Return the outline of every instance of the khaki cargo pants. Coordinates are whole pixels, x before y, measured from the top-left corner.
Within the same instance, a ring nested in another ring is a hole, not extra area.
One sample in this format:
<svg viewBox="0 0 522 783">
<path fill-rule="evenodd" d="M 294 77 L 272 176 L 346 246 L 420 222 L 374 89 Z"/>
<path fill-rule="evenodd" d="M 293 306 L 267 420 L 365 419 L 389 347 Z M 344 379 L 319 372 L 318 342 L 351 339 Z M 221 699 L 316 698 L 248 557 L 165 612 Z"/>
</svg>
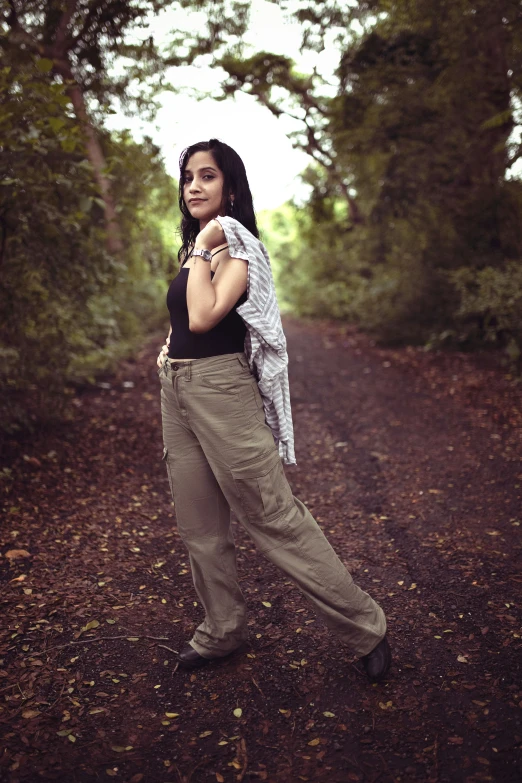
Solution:
<svg viewBox="0 0 522 783">
<path fill-rule="evenodd" d="M 382 609 L 368 594 L 355 585 L 351 576 L 330 545 L 310 512 L 300 500 L 292 495 L 272 433 L 265 420 L 260 393 L 243 352 L 193 360 L 190 364 L 167 359 L 160 372 L 164 452 L 180 536 L 188 549 L 195 588 L 205 611 L 205 619 L 195 632 L 190 644 L 204 657 L 223 657 L 247 639 L 246 605 L 237 580 L 235 549 L 231 525 L 231 509 L 255 543 L 257 550 L 280 568 L 298 587 L 327 625 L 354 654 L 362 656 L 371 651 L 385 635 L 386 621 Z"/>
</svg>

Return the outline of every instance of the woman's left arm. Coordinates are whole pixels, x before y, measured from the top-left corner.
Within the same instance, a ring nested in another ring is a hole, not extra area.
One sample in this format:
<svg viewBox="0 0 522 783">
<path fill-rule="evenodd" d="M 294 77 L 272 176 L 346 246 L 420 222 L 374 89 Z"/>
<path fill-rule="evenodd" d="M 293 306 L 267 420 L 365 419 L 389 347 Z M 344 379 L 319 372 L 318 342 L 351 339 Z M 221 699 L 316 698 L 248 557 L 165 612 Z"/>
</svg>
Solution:
<svg viewBox="0 0 522 783">
<path fill-rule="evenodd" d="M 198 256 L 194 257 L 194 266 L 190 269 L 187 285 L 187 304 L 189 316 L 189 330 L 196 333 L 207 332 L 226 316 L 247 288 L 248 262 L 242 259 L 231 258 L 226 249 L 222 254 L 219 266 L 212 281 L 211 276 L 211 264 Z M 196 238 L 195 249 L 213 249 L 224 242 L 224 233 L 218 221 L 212 220 Z"/>
</svg>

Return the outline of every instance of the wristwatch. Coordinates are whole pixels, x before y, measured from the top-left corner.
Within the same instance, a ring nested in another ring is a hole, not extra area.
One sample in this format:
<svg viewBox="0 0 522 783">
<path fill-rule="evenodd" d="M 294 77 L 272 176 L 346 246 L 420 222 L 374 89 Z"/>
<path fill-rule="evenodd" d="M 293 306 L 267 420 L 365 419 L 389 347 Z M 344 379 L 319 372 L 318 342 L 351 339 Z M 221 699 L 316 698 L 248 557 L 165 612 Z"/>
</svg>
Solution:
<svg viewBox="0 0 522 783">
<path fill-rule="evenodd" d="M 212 258 L 211 251 L 210 251 L 206 249 L 194 249 L 192 252 L 192 256 L 201 256 L 205 261 L 210 262 L 211 262 Z"/>
</svg>

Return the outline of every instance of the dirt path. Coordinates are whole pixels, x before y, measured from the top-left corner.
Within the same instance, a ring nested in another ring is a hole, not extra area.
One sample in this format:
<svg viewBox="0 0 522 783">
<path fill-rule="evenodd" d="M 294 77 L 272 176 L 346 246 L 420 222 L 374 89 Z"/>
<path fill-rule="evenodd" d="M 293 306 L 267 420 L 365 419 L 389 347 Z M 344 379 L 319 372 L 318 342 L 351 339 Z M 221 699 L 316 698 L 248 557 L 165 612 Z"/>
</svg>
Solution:
<svg viewBox="0 0 522 783">
<path fill-rule="evenodd" d="M 67 426 L 5 443 L 0 464 L 3 515 L 0 546 L 2 621 L 0 629 L 0 781 L 89 781 L 113 779 L 128 783 L 268 781 L 275 783 L 364 781 L 370 783 L 518 781 L 522 778 L 522 667 L 521 658 L 522 415 L 521 392 L 490 357 L 429 354 L 417 349 L 381 350 L 349 328 L 286 319 L 298 466 L 286 470 L 295 494 L 307 504 L 360 585 L 383 604 L 396 661 L 387 683 L 371 686 L 293 588 L 255 550 L 238 530 L 239 567 L 251 617 L 251 647 L 239 656 L 192 674 L 175 670 L 175 654 L 201 616 L 192 587 L 186 554 L 178 537 L 161 458 L 160 418 L 154 360 L 162 336 L 154 338 L 134 362 L 120 365 L 106 387 L 81 391 L 74 398 L 74 415 Z"/>
</svg>

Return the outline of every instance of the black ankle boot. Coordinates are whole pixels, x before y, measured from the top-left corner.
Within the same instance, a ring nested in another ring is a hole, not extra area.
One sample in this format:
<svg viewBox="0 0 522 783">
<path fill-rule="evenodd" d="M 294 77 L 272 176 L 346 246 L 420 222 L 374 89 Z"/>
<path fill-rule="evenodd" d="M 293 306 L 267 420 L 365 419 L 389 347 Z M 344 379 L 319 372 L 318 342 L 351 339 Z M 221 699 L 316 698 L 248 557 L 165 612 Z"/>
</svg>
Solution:
<svg viewBox="0 0 522 783">
<path fill-rule="evenodd" d="M 210 663 L 224 659 L 243 649 L 244 645 L 240 645 L 238 648 L 223 656 L 207 657 L 201 656 L 188 642 L 178 655 L 178 660 L 180 665 L 185 668 L 198 668 Z"/>
<path fill-rule="evenodd" d="M 178 660 L 181 666 L 188 668 L 197 668 L 219 659 L 213 658 L 206 658 L 202 656 L 189 644 L 187 644 L 178 655 Z"/>
<path fill-rule="evenodd" d="M 365 671 L 371 682 L 377 682 L 383 679 L 389 671 L 392 659 L 391 649 L 385 636 L 377 646 L 369 653 L 361 658 Z"/>
</svg>

